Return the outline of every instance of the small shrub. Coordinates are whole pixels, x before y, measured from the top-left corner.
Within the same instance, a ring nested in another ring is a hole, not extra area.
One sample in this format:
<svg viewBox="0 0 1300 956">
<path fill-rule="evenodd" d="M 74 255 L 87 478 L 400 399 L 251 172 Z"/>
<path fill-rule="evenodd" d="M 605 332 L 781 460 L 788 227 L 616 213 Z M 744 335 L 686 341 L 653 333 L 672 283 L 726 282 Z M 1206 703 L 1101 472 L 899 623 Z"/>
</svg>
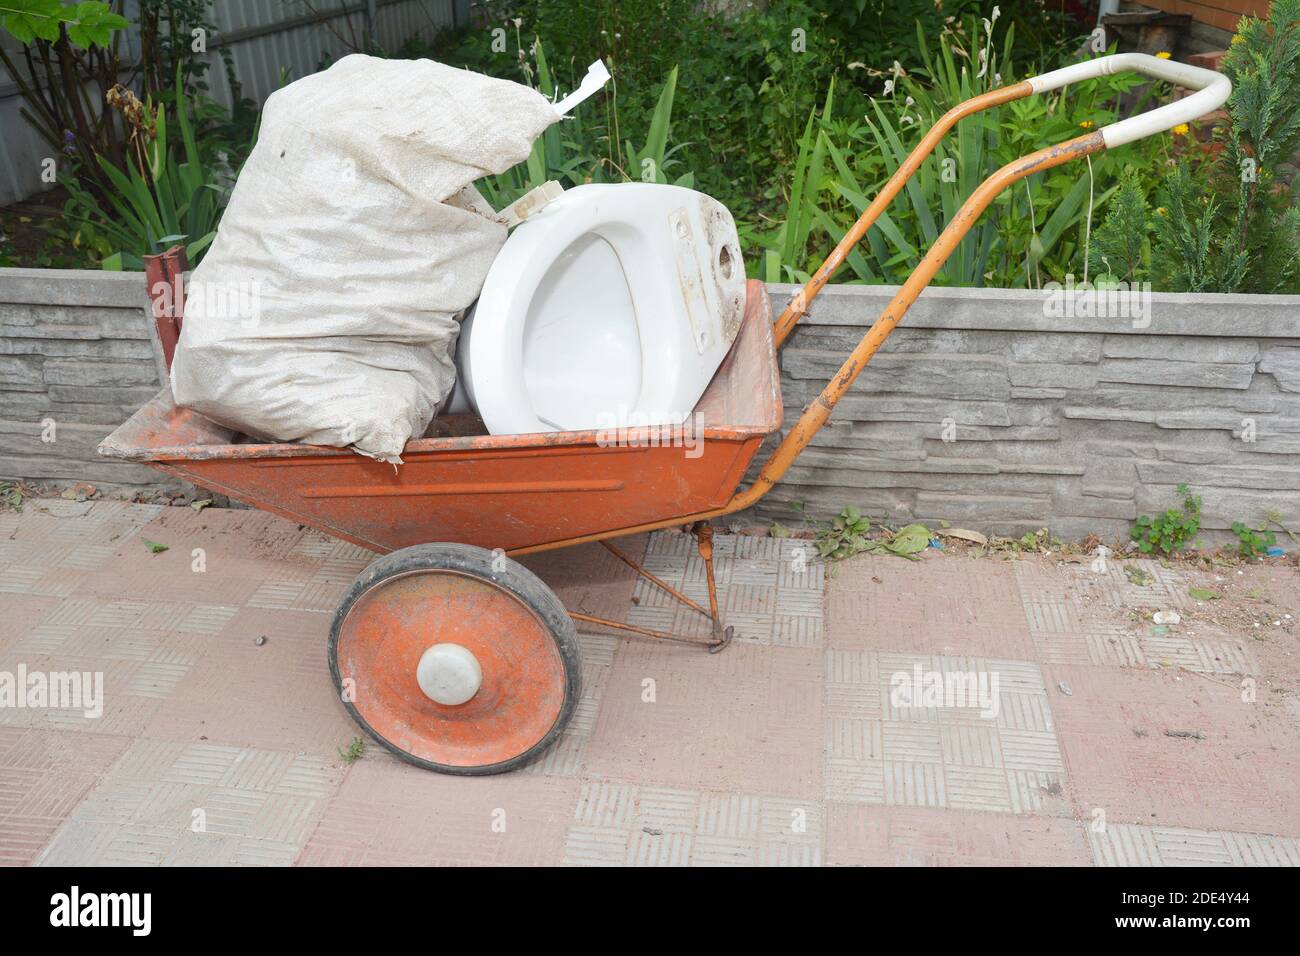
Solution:
<svg viewBox="0 0 1300 956">
<path fill-rule="evenodd" d="M 1242 556 L 1248 558 L 1254 558 L 1265 554 L 1276 542 L 1275 534 L 1264 525 L 1253 530 L 1241 521 L 1232 523 L 1231 529 L 1239 540 L 1239 551 Z"/>
<path fill-rule="evenodd" d="M 870 526 L 869 520 L 861 515 L 860 510 L 852 506 L 847 506 L 832 521 L 830 527 L 817 533 L 816 544 L 819 556 L 825 560 L 843 560 L 869 549 L 873 544 L 866 536 Z"/>
<path fill-rule="evenodd" d="M 1173 507 L 1154 517 L 1144 515 L 1137 517 L 1130 536 L 1137 542 L 1138 550 L 1145 554 L 1156 552 L 1168 555 L 1179 552 L 1200 530 L 1202 498 L 1192 494 L 1187 484 L 1178 484 L 1176 493 L 1183 499 L 1181 508 Z"/>
<path fill-rule="evenodd" d="M 1223 62 L 1223 72 L 1232 80 L 1233 90 L 1226 106 L 1230 122 L 1214 132 L 1221 149 L 1213 159 L 1190 171 L 1186 162 L 1169 174 L 1164 182 L 1166 218 L 1157 220 L 1156 261 L 1166 268 L 1165 285 L 1175 291 L 1282 293 L 1300 290 L 1300 211 L 1276 179 L 1276 170 L 1300 145 L 1300 0 L 1274 0 L 1267 20 L 1243 16 Z"/>
</svg>

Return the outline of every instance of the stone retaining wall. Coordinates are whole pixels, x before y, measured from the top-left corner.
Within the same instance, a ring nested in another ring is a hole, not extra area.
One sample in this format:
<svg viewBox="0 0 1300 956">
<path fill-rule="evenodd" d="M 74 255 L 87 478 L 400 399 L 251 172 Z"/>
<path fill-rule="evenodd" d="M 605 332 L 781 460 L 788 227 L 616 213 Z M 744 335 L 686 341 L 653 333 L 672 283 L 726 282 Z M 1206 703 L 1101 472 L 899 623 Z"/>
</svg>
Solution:
<svg viewBox="0 0 1300 956">
<path fill-rule="evenodd" d="M 144 274 L 72 270 L 0 269 L 0 477 L 63 484 L 84 480 L 110 493 L 176 487 L 151 468 L 101 458 L 94 449 L 103 438 L 160 389 L 159 362 L 151 337 Z"/>
<path fill-rule="evenodd" d="M 1273 511 L 1300 533 L 1300 297 L 1153 294 L 1148 327 L 1121 317 L 1052 317 L 1040 292 L 1016 290 L 928 289 L 837 408 L 832 420 L 750 518 L 798 526 L 802 515 L 823 520 L 849 504 L 893 521 L 944 521 L 1004 535 L 1046 528 L 1068 540 L 1096 531 L 1108 539 L 1124 534 L 1133 518 L 1174 505 L 1176 485 L 1186 481 L 1204 500 L 1206 528 L 1222 530 L 1238 519 L 1256 524 Z M 158 389 L 160 366 L 141 275 L 49 270 L 0 270 L 0 476 L 43 482 L 87 481 L 113 493 L 176 488 L 149 468 L 101 459 L 95 445 Z M 894 292 L 890 287 L 836 286 L 825 290 L 781 354 L 787 425 L 815 397 Z M 793 287 L 771 286 L 774 308 L 780 310 Z M 53 421 L 55 441 L 43 442 Z"/>
<path fill-rule="evenodd" d="M 837 408 L 831 423 L 756 510 L 759 518 L 797 524 L 799 512 L 823 519 L 848 504 L 893 520 L 944 521 L 1004 535 L 1048 527 L 1061 538 L 1123 535 L 1134 517 L 1174 505 L 1176 485 L 1184 481 L 1204 498 L 1206 528 L 1227 529 L 1235 519 L 1257 523 L 1273 510 L 1300 532 L 1300 297 L 1151 294 L 1149 326 L 1118 317 L 1052 317 L 1042 292 L 1016 290 L 930 289 L 925 292 Z M 822 292 L 781 355 L 788 425 L 815 397 L 895 291 L 892 287 L 837 286 Z M 794 286 L 771 286 L 774 311 L 780 311 Z"/>
</svg>

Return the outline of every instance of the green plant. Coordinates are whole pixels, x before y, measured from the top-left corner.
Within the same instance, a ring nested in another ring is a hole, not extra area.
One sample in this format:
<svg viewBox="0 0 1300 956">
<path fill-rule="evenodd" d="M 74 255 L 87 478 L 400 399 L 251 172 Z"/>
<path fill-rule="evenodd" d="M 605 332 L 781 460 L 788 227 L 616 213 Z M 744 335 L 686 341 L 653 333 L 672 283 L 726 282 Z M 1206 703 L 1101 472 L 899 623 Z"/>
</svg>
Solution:
<svg viewBox="0 0 1300 956">
<path fill-rule="evenodd" d="M 189 262 L 197 265 L 215 235 L 222 208 L 222 191 L 202 162 L 189 118 L 189 107 L 178 68 L 174 97 L 181 141 L 179 149 L 169 143 L 167 111 L 148 101 L 142 103 L 126 90 L 109 101 L 121 108 L 132 130 L 130 158 L 124 173 L 102 157 L 96 158 L 112 187 L 104 204 L 74 180 L 66 184 L 72 198 L 68 202 L 68 217 L 98 229 L 113 252 L 102 260 L 103 269 L 143 269 L 143 256 L 164 251 L 173 244 L 183 242 Z"/>
<path fill-rule="evenodd" d="M 636 180 L 691 186 L 695 177 L 688 171 L 671 180 L 668 175 L 680 165 L 674 155 L 680 147 L 668 148 L 677 73 L 674 67 L 664 81 L 649 122 L 644 146 L 636 148 L 629 139 L 614 151 L 610 126 L 591 121 L 591 114 L 598 106 L 590 102 L 579 105 L 572 118 L 550 126 L 534 143 L 528 160 L 499 175 L 482 179 L 477 184 L 486 199 L 498 210 L 551 179 L 569 186 L 592 182 Z M 556 96 L 556 83 L 542 42 L 536 39 L 519 60 L 524 79 L 549 98 Z M 617 104 L 610 108 L 617 114 Z"/>
<path fill-rule="evenodd" d="M 1178 552 L 1196 535 L 1200 528 L 1202 500 L 1200 496 L 1193 495 L 1186 483 L 1177 485 L 1177 494 L 1182 500 L 1182 507 L 1172 507 L 1155 517 L 1144 515 L 1137 517 L 1131 532 L 1132 539 L 1137 542 L 1138 550 L 1146 555 L 1155 551 L 1168 555 Z"/>
<path fill-rule="evenodd" d="M 1166 217 L 1157 220 L 1157 262 L 1165 266 L 1161 282 L 1176 291 L 1277 293 L 1300 291 L 1300 210 L 1276 181 L 1276 167 L 1300 148 L 1300 0 L 1274 0 L 1267 20 L 1243 16 L 1222 64 L 1223 72 L 1233 81 L 1233 91 L 1227 103 L 1228 123 L 1214 130 L 1219 152 L 1209 159 L 1180 165 L 1164 182 Z"/>
<path fill-rule="evenodd" d="M 1286 534 L 1293 543 L 1300 544 L 1300 538 L 1283 523 L 1283 515 L 1281 511 L 1274 509 L 1266 512 L 1266 519 L 1267 523 L 1273 525 Z"/>
<path fill-rule="evenodd" d="M 1098 283 L 1109 282 L 1137 283 L 1147 275 L 1150 261 L 1150 242 L 1147 237 L 1149 212 L 1144 191 L 1136 174 L 1131 170 L 1126 170 L 1110 203 L 1105 218 L 1092 237 L 1093 257 L 1105 271 L 1097 276 Z"/>
<path fill-rule="evenodd" d="M 816 536 L 815 545 L 820 557 L 826 560 L 842 560 L 869 549 L 872 543 L 866 536 L 870 528 L 870 521 L 861 515 L 860 510 L 852 506 L 847 506 L 832 520 L 829 527 L 819 530 Z"/>
<path fill-rule="evenodd" d="M 343 763 L 348 764 L 354 763 L 364 755 L 366 748 L 366 743 L 364 739 L 358 736 L 351 741 L 346 748 L 338 747 L 338 754 Z"/>
<path fill-rule="evenodd" d="M 22 513 L 24 499 L 31 496 L 31 491 L 19 481 L 0 481 L 0 503 L 8 509 Z"/>
<path fill-rule="evenodd" d="M 912 71 L 891 70 L 882 99 L 872 99 L 863 123 L 834 121 L 830 93 L 820 116 L 810 116 L 794 171 L 783 227 L 754 239 L 766 248 L 763 275 L 768 281 L 803 280 L 903 163 L 925 130 L 955 104 L 1014 80 L 1014 29 L 1001 30 L 994 18 L 946 27 L 933 54 L 926 34 L 918 29 L 917 48 L 921 65 Z M 902 282 L 976 187 L 991 172 L 1017 157 L 1116 119 L 1117 98 L 1137 85 L 1134 77 L 1122 75 L 1084 82 L 1057 93 L 1018 100 L 964 120 L 943 140 L 847 260 L 858 282 Z M 936 277 L 937 284 L 1041 287 L 1047 279 L 1063 280 L 1077 257 L 1083 260 L 1093 207 L 1108 200 L 1125 159 L 1141 170 L 1157 165 L 1165 144 L 1148 142 L 1030 177 L 999 196 L 971 229 Z M 834 208 L 847 200 L 851 210 Z"/>
<path fill-rule="evenodd" d="M 101 108 L 107 92 L 118 83 L 123 64 L 119 55 L 120 31 L 130 23 L 122 14 L 123 1 L 64 3 L 60 0 L 0 0 L 0 41 L 11 37 L 20 47 L 12 56 L 4 42 L 0 42 L 0 60 L 23 100 L 21 114 L 53 152 L 47 159 L 63 160 L 88 171 L 88 186 L 95 192 L 108 187 L 95 162 L 95 156 L 105 156 L 110 163 L 121 165 L 127 136 L 118 116 Z M 58 77 L 61 82 L 46 82 L 46 77 Z"/>
<path fill-rule="evenodd" d="M 1133 563 L 1124 564 L 1124 570 L 1126 577 L 1132 584 L 1143 587 L 1149 586 L 1154 583 L 1154 575 L 1145 569 Z"/>
<path fill-rule="evenodd" d="M 168 90 L 179 69 L 185 92 L 190 96 L 207 91 L 206 74 L 210 63 L 202 56 L 195 56 L 193 47 L 201 36 L 206 48 L 206 38 L 218 30 L 208 16 L 214 0 L 139 0 L 137 18 L 143 88 L 150 93 Z M 237 101 L 239 85 L 234 80 L 231 46 L 222 45 L 217 52 L 224 64 Z"/>
<path fill-rule="evenodd" d="M 912 560 L 919 560 L 917 555 L 929 546 L 933 534 L 925 525 L 916 523 L 905 526 L 895 531 L 881 525 L 883 537 L 869 538 L 870 522 L 856 507 L 848 506 L 832 519 L 830 525 L 817 531 L 815 543 L 819 556 L 826 561 L 839 561 L 864 553 L 883 555 L 890 554 Z"/>
<path fill-rule="evenodd" d="M 1238 537 L 1240 554 L 1247 558 L 1254 558 L 1265 554 L 1276 542 L 1275 534 L 1262 523 L 1258 528 L 1252 529 L 1243 522 L 1238 521 L 1231 524 L 1231 530 Z"/>
</svg>

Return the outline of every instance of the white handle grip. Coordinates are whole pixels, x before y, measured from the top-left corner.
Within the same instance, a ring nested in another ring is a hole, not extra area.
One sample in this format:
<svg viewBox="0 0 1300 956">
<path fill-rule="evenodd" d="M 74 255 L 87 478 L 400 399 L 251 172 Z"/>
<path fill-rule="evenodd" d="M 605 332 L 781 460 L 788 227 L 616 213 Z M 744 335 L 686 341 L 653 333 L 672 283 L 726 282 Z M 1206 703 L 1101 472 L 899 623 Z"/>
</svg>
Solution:
<svg viewBox="0 0 1300 956">
<path fill-rule="evenodd" d="M 1180 100 L 1106 126 L 1100 131 L 1108 149 L 1190 122 L 1215 110 L 1224 104 L 1231 92 L 1231 83 L 1226 76 L 1211 70 L 1175 61 L 1137 53 L 1123 53 L 1091 59 L 1031 78 L 1029 82 L 1035 93 L 1056 89 L 1071 83 L 1131 70 L 1158 79 L 1199 91 Z"/>
</svg>

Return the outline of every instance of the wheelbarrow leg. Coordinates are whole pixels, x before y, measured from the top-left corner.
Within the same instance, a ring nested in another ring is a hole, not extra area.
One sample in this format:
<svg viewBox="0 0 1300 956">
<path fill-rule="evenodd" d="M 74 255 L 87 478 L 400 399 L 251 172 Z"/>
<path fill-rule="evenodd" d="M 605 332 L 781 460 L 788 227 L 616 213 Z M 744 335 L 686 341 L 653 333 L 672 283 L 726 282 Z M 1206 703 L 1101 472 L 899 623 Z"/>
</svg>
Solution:
<svg viewBox="0 0 1300 956">
<path fill-rule="evenodd" d="M 684 605 L 710 620 L 711 627 L 708 642 L 695 637 L 614 621 L 571 610 L 570 615 L 574 620 L 621 630 L 661 640 L 706 646 L 712 654 L 730 644 L 735 629 L 723 626 L 719 616 L 715 574 L 713 565 L 712 528 L 705 520 L 694 524 L 692 530 L 696 536 L 700 555 L 705 564 L 709 601 L 707 609 L 642 566 L 607 540 L 599 542 L 616 557 L 646 579 Z"/>
<path fill-rule="evenodd" d="M 694 524 L 692 529 L 696 537 L 699 554 L 705 566 L 706 578 L 709 601 L 709 615 L 711 619 L 713 641 L 709 646 L 710 653 L 716 653 L 728 645 L 734 636 L 734 628 L 724 626 L 719 615 L 715 574 L 713 562 L 713 530 L 709 521 L 699 521 Z"/>
</svg>

